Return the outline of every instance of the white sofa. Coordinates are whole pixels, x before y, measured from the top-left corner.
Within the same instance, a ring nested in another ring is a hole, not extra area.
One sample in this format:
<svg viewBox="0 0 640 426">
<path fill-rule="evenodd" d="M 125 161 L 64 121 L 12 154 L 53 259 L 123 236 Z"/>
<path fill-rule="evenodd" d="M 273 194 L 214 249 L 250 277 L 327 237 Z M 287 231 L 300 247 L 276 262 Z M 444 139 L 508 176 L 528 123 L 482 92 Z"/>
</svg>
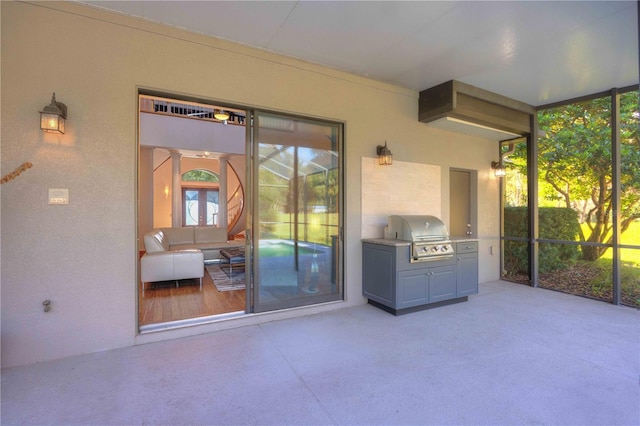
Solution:
<svg viewBox="0 0 640 426">
<path fill-rule="evenodd" d="M 219 258 L 219 249 L 241 247 L 245 244 L 241 241 L 227 241 L 227 233 L 224 228 L 210 227 L 181 227 L 179 228 L 161 228 L 152 230 L 144 235 L 145 253 L 141 259 L 141 278 L 144 295 L 144 286 L 146 282 L 168 281 L 175 280 L 178 286 L 178 280 L 192 278 L 200 278 L 200 289 L 202 289 L 202 278 L 204 274 L 204 265 L 205 261 Z"/>
<path fill-rule="evenodd" d="M 141 276 L 143 295 L 145 290 L 145 283 L 149 282 L 168 281 L 176 281 L 177 288 L 179 279 L 199 278 L 200 288 L 202 290 L 202 279 L 204 275 L 204 261 L 203 252 L 199 250 L 169 250 L 149 253 L 145 253 L 141 259 Z"/>
<path fill-rule="evenodd" d="M 179 227 L 175 228 L 161 228 L 155 229 L 144 235 L 145 248 L 147 253 L 151 252 L 195 249 L 203 251 L 205 261 L 219 259 L 219 250 L 224 249 L 235 248 L 244 246 L 244 240 L 228 240 L 226 229 L 221 227 Z"/>
</svg>

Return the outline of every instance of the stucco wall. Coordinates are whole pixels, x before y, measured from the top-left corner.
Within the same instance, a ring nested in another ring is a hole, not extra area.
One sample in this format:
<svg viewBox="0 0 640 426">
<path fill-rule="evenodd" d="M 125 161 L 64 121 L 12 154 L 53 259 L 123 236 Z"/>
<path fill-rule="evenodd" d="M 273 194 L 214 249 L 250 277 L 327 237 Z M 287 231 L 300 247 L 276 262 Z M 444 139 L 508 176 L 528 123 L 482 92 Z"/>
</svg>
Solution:
<svg viewBox="0 0 640 426">
<path fill-rule="evenodd" d="M 496 143 L 430 128 L 417 121 L 418 92 L 412 91 L 219 40 L 164 27 L 72 3 L 19 3 L 3 1 L 1 5 L 2 78 L 2 175 L 29 160 L 34 167 L 2 187 L 1 248 L 2 367 L 6 367 L 298 315 L 365 303 L 361 295 L 361 210 L 360 205 L 361 157 L 375 155 L 375 146 L 387 140 L 395 159 L 442 166 L 442 214 L 448 220 L 448 167 L 479 169 L 479 197 L 480 275 L 482 282 L 498 278 L 498 255 L 490 256 L 488 246 L 497 244 L 499 216 L 498 184 L 489 171 L 490 160 L 496 160 Z M 345 122 L 346 144 L 345 302 L 268 314 L 252 315 L 219 323 L 147 335 L 136 334 L 137 231 L 136 226 L 137 94 L 140 87 L 222 101 L 239 105 L 295 113 Z M 53 91 L 69 109 L 66 135 L 43 134 L 38 127 L 38 111 L 48 104 Z M 69 206 L 50 206 L 47 201 L 47 188 L 69 188 Z M 43 313 L 41 302 L 47 298 L 53 302 L 51 313 Z M 233 77 L 234 83 L 211 78 L 212 72 Z"/>
</svg>

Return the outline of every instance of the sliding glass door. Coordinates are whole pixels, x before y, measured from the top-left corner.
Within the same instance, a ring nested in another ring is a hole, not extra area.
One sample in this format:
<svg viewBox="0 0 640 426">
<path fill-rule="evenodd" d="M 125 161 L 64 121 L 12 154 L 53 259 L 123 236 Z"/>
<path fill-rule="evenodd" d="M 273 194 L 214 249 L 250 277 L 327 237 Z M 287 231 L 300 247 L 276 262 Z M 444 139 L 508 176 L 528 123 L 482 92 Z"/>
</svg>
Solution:
<svg viewBox="0 0 640 426">
<path fill-rule="evenodd" d="M 254 119 L 251 166 L 252 170 L 253 212 L 251 223 L 252 233 L 253 274 L 252 309 L 254 313 L 341 299 L 340 249 L 342 218 L 341 212 L 342 202 L 340 143 L 342 139 L 342 126 L 336 123 L 316 121 L 269 113 L 257 112 Z"/>
</svg>

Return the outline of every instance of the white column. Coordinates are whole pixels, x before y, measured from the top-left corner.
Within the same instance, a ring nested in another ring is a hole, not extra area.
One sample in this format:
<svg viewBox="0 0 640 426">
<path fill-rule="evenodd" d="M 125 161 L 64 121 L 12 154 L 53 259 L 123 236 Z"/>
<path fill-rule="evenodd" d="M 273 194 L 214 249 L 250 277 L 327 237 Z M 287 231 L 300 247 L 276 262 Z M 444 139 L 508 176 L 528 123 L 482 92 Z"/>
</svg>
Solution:
<svg viewBox="0 0 640 426">
<path fill-rule="evenodd" d="M 219 196 L 219 226 L 227 229 L 228 225 L 228 200 L 227 181 L 228 177 L 227 173 L 228 167 L 228 158 L 222 156 L 219 160 L 220 170 L 219 179 L 220 177 Z"/>
<path fill-rule="evenodd" d="M 171 152 L 172 168 L 172 227 L 182 227 L 182 202 L 181 173 L 181 154 L 177 152 Z"/>
</svg>

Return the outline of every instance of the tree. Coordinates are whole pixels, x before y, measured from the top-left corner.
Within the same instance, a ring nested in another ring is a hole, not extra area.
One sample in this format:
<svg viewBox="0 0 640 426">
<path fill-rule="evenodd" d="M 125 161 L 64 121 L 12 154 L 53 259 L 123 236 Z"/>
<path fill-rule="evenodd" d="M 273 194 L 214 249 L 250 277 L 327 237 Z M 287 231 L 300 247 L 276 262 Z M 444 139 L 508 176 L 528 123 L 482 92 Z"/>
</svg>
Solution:
<svg viewBox="0 0 640 426">
<path fill-rule="evenodd" d="M 545 191 L 545 185 L 540 185 L 542 196 L 548 200 L 554 200 L 581 213 L 581 220 L 587 224 L 588 232 L 581 228 L 579 238 L 583 242 L 612 243 L 612 170 L 611 113 L 611 101 L 610 96 L 539 111 L 538 118 L 540 128 L 546 132 L 546 137 L 539 139 L 538 152 L 539 178 L 549 185 Z M 638 91 L 622 94 L 620 103 L 621 119 L 621 213 L 621 231 L 624 232 L 635 219 L 640 218 L 640 153 Z M 599 247 L 582 245 L 582 256 L 584 260 L 597 260 L 606 251 L 606 247 Z M 522 149 L 515 152 L 512 156 L 522 158 Z"/>
</svg>

